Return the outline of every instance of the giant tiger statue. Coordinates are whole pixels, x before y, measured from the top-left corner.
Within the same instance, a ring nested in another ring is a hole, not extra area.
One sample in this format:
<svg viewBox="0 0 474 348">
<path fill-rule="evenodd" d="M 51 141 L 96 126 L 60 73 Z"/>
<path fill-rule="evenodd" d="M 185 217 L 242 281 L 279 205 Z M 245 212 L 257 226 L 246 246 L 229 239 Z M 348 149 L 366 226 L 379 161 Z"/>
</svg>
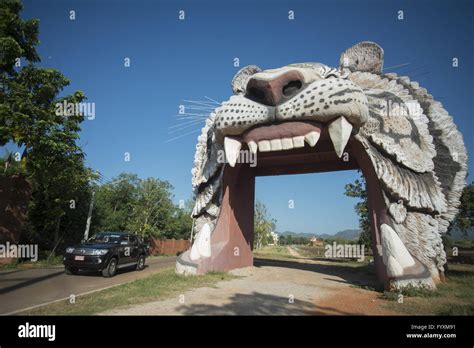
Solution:
<svg viewBox="0 0 474 348">
<path fill-rule="evenodd" d="M 233 95 L 210 114 L 198 139 L 192 173 L 192 183 L 196 200 L 193 212 L 195 240 L 191 248 L 179 257 L 176 267 L 177 273 L 200 274 L 215 270 L 223 271 L 252 265 L 253 217 L 255 176 L 307 173 L 354 169 L 361 170 L 366 180 L 371 224 L 374 261 L 377 277 L 386 288 L 396 289 L 410 285 L 436 288 L 436 283 L 443 280 L 446 257 L 441 238 L 456 214 L 467 171 L 467 155 L 462 136 L 447 111 L 424 89 L 407 77 L 383 72 L 383 49 L 373 42 L 362 42 L 342 52 L 339 68 L 332 68 L 320 63 L 291 64 L 277 69 L 263 70 L 253 65 L 241 69 L 232 81 Z M 243 151 L 257 155 L 257 166 L 239 160 Z M 314 197 L 314 209 L 324 202 L 325 197 Z"/>
</svg>

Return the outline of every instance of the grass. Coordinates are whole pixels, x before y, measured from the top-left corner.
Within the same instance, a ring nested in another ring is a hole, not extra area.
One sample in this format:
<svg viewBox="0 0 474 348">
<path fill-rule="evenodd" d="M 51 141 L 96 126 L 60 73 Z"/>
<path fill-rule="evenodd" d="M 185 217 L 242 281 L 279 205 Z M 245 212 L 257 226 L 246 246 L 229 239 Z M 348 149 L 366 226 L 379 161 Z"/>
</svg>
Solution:
<svg viewBox="0 0 474 348">
<path fill-rule="evenodd" d="M 297 252 L 299 252 L 302 256 L 310 258 L 324 258 L 325 249 L 324 246 L 310 246 L 300 245 L 296 247 Z"/>
<path fill-rule="evenodd" d="M 449 270 L 446 274 L 446 282 L 437 285 L 437 291 L 431 291 L 427 289 L 407 288 L 402 291 L 403 297 L 403 303 L 398 303 L 399 293 L 393 292 L 392 293 L 384 292 L 380 297 L 388 301 L 386 307 L 404 314 L 417 315 L 474 315 L 474 265 L 462 264 L 450 264 Z"/>
<path fill-rule="evenodd" d="M 34 262 L 30 261 L 23 261 L 16 259 L 12 262 L 0 264 L 0 271 L 7 270 L 22 270 L 29 269 L 46 268 L 56 266 L 63 266 L 63 255 L 59 255 L 50 258 L 44 259 L 39 260 Z M 161 254 L 159 255 L 148 256 L 147 259 L 148 260 L 156 258 L 165 257 L 175 256 L 176 255 Z"/>
<path fill-rule="evenodd" d="M 340 258 L 336 258 L 334 259 L 330 258 L 326 258 L 325 255 L 326 250 L 324 246 L 316 246 L 298 245 L 300 246 L 295 246 L 295 248 L 302 256 L 315 259 L 320 259 L 335 260 L 339 262 L 348 262 L 350 263 L 357 260 L 346 258 L 347 259 Z M 372 256 L 366 254 L 363 261 L 372 259 Z"/>
<path fill-rule="evenodd" d="M 367 255 L 363 261 L 358 261 L 354 259 L 334 258 L 324 258 L 324 248 L 316 246 L 292 245 L 290 247 L 302 256 L 299 258 L 290 254 L 288 250 L 288 246 L 285 245 L 281 246 L 267 246 L 254 252 L 254 257 L 263 259 L 284 260 L 294 260 L 305 258 L 326 262 L 331 262 L 331 265 L 337 265 L 355 268 L 359 268 L 364 271 L 372 257 Z"/>
<path fill-rule="evenodd" d="M 372 285 L 356 284 L 352 284 L 351 287 L 363 290 L 373 291 L 377 291 L 377 287 Z"/>
<path fill-rule="evenodd" d="M 212 286 L 219 281 L 236 278 L 228 274 L 215 272 L 200 276 L 185 276 L 176 274 L 174 268 L 170 267 L 162 270 L 148 277 L 125 284 L 93 293 L 77 297 L 73 305 L 67 300 L 57 302 L 20 313 L 23 315 L 91 315 L 125 306 L 160 300 L 178 295 L 190 289 L 205 286 Z"/>
<path fill-rule="evenodd" d="M 266 246 L 258 250 L 254 250 L 254 257 L 264 259 L 281 260 L 296 259 L 289 252 L 287 246 Z"/>
<path fill-rule="evenodd" d="M 10 263 L 6 263 L 0 264 L 0 270 L 12 270 L 16 269 L 20 270 L 24 269 L 45 268 L 49 267 L 54 266 L 62 265 L 63 260 L 63 256 L 60 255 L 49 258 L 35 261 L 36 262 L 28 261 L 23 261 L 16 259 Z"/>
</svg>

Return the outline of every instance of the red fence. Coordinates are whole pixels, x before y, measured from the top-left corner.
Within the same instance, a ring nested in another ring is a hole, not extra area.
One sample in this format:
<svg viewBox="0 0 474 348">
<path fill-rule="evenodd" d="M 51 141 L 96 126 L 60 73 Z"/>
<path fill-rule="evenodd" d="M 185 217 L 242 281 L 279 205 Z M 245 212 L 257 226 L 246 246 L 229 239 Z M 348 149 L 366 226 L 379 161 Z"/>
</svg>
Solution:
<svg viewBox="0 0 474 348">
<path fill-rule="evenodd" d="M 190 248 L 190 241 L 188 240 L 163 239 L 150 239 L 150 255 L 160 254 L 175 255 L 186 250 Z"/>
</svg>

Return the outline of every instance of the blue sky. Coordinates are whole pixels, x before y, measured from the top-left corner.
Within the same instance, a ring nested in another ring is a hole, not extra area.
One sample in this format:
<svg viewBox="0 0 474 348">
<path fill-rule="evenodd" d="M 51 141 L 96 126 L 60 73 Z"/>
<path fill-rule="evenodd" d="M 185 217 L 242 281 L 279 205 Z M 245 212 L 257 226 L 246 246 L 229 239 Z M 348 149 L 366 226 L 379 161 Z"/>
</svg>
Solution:
<svg viewBox="0 0 474 348">
<path fill-rule="evenodd" d="M 190 127 L 171 136 L 169 127 L 178 124 L 175 115 L 183 99 L 201 100 L 207 96 L 219 101 L 226 100 L 231 93 L 229 82 L 239 68 L 233 67 L 233 59 L 238 56 L 241 66 L 256 64 L 263 68 L 273 68 L 297 62 L 318 61 L 336 67 L 341 52 L 359 41 L 370 40 L 379 43 L 385 49 L 385 68 L 410 62 L 406 67 L 393 71 L 415 79 L 446 106 L 464 135 L 468 151 L 473 153 L 474 144 L 471 137 L 473 110 L 473 3 L 468 1 L 233 1 L 159 1 L 131 0 L 124 1 L 24 0 L 23 18 L 40 18 L 40 45 L 41 65 L 58 69 L 72 81 L 65 93 L 81 89 L 96 106 L 96 118 L 83 124 L 81 142 L 87 155 L 87 164 L 110 178 L 124 171 L 137 173 L 141 177 L 151 176 L 169 180 L 173 185 L 176 200 L 189 198 L 191 194 L 190 172 L 198 133 L 193 133 L 170 142 L 164 142 L 176 135 L 198 130 L 198 126 Z M 257 197 L 267 205 L 273 217 L 278 220 L 277 229 L 314 233 L 331 233 L 358 226 L 357 217 L 353 211 L 355 200 L 343 196 L 344 184 L 354 180 L 358 175 L 355 171 L 321 174 L 257 178 Z M 186 21 L 178 21 L 178 12 L 181 8 L 186 14 Z M 459 67 L 454 69 L 451 65 L 453 56 L 459 58 Z M 404 21 L 397 20 L 397 10 L 404 10 Z M 124 152 L 131 153 L 131 162 L 124 162 Z M 69 10 L 77 12 L 75 21 L 69 19 Z M 295 20 L 288 21 L 289 10 L 294 10 Z M 124 68 L 125 57 L 130 57 L 131 67 Z M 295 209 L 288 209 L 289 199 L 295 200 Z"/>
</svg>

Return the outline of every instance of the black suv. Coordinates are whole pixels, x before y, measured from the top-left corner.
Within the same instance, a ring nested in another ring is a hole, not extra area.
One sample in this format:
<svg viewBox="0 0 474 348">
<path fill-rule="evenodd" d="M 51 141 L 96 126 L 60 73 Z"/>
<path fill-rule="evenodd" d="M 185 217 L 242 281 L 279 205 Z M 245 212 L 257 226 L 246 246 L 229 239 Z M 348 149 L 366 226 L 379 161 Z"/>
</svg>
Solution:
<svg viewBox="0 0 474 348">
<path fill-rule="evenodd" d="M 118 232 L 102 232 L 98 233 L 82 244 L 66 248 L 65 252 L 64 261 L 65 270 L 67 274 L 77 274 L 79 269 L 101 271 L 104 277 L 112 277 L 116 274 L 117 269 L 134 265 L 138 271 L 144 270 L 148 247 L 140 240 L 138 236 L 128 233 Z"/>
</svg>

